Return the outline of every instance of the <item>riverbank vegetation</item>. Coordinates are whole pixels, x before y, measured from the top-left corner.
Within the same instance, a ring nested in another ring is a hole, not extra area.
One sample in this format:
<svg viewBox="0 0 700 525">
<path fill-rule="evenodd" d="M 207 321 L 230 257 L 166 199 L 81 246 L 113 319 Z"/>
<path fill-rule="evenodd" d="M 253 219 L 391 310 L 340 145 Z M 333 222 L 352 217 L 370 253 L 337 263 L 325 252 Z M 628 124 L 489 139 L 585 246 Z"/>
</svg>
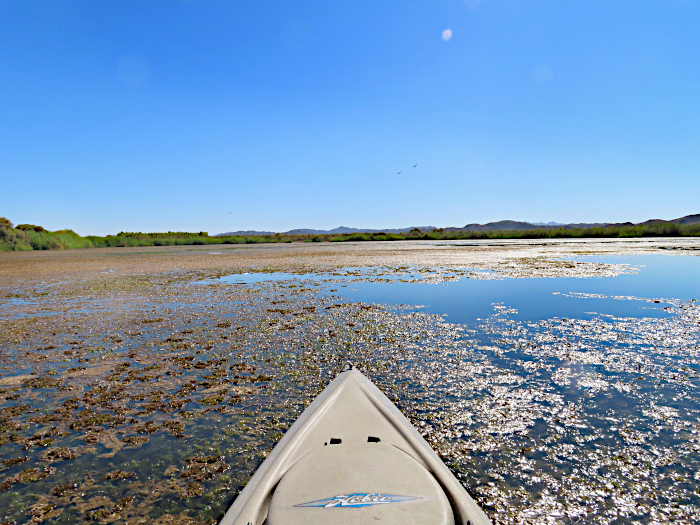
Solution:
<svg viewBox="0 0 700 525">
<path fill-rule="evenodd" d="M 428 232 L 413 230 L 407 234 L 367 233 L 357 233 L 328 236 L 328 240 L 332 242 L 352 241 L 413 240 L 417 239 L 432 240 L 502 239 L 540 239 L 563 238 L 617 238 L 640 237 L 673 237 L 700 236 L 700 223 L 685 225 L 663 222 L 651 224 L 570 229 L 566 228 L 549 228 L 525 230 L 461 231 L 446 231 L 439 229 Z"/>
<path fill-rule="evenodd" d="M 412 240 L 516 239 L 593 238 L 670 237 L 700 236 L 700 223 L 686 225 L 667 222 L 638 225 L 631 225 L 574 229 L 560 228 L 553 229 L 474 231 L 436 229 L 431 231 L 412 230 L 404 235 L 380 232 L 369 233 L 291 235 L 284 234 L 260 235 L 211 236 L 206 232 L 165 232 L 157 233 L 121 232 L 117 235 L 97 236 L 81 236 L 71 230 L 49 231 L 40 226 L 28 224 L 13 225 L 8 219 L 0 216 L 0 251 L 66 249 L 112 247 L 236 244 L 310 242 L 393 241 Z"/>
</svg>

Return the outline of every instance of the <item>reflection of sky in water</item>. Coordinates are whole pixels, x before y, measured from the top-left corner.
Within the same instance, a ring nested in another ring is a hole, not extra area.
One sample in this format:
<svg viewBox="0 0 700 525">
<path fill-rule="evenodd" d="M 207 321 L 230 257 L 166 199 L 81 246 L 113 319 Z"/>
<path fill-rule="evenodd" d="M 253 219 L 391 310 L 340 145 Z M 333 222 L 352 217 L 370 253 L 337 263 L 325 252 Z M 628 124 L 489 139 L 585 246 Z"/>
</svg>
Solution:
<svg viewBox="0 0 700 525">
<path fill-rule="evenodd" d="M 359 362 L 384 389 L 399 399 L 401 408 L 441 454 L 498 524 L 563 522 L 568 523 L 657 523 L 679 511 L 683 523 L 699 522 L 698 451 L 698 410 L 698 307 L 691 300 L 700 295 L 700 257 L 647 255 L 579 257 L 575 260 L 630 265 L 637 273 L 597 278 L 524 278 L 439 280 L 459 274 L 436 269 L 424 273 L 403 267 L 410 275 L 392 269 L 354 268 L 334 274 L 257 273 L 225 277 L 224 282 L 256 285 L 267 293 L 278 293 L 284 308 L 272 311 L 285 315 L 287 324 L 297 315 L 290 307 L 289 284 L 319 285 L 318 296 L 337 302 L 335 313 L 342 324 L 352 317 L 341 311 L 365 302 L 408 306 L 408 312 L 402 307 L 388 309 L 400 314 L 390 325 L 375 326 L 376 347 L 353 319 L 350 333 L 360 334 L 345 347 L 344 358 L 373 347 L 378 361 Z M 369 316 L 387 311 L 360 306 Z M 422 313 L 445 315 L 446 323 Z M 412 305 L 425 307 L 411 314 Z"/>
<path fill-rule="evenodd" d="M 419 273 L 408 273 L 396 274 L 385 272 L 376 272 L 371 269 L 353 268 L 350 272 L 343 270 L 332 273 L 301 273 L 297 274 L 281 272 L 258 272 L 234 274 L 220 277 L 215 281 L 230 284 L 255 284 L 274 281 L 299 280 L 326 281 L 333 280 L 350 280 L 371 275 L 383 280 L 416 279 L 421 279 L 423 276 Z M 202 281 L 205 283 L 209 283 L 213 281 Z"/>
<path fill-rule="evenodd" d="M 700 523 L 700 418 L 698 390 L 700 359 L 700 306 L 678 299 L 697 298 L 700 259 L 677 256 L 583 258 L 638 267 L 640 273 L 612 278 L 468 279 L 438 284 L 399 282 L 412 278 L 429 280 L 437 274 L 403 266 L 404 273 L 374 268 L 353 268 L 325 274 L 249 273 L 222 278 L 234 286 L 183 286 L 181 282 L 147 296 L 129 295 L 129 302 L 112 301 L 115 295 L 52 300 L 40 311 L 58 315 L 50 322 L 14 325 L 19 342 L 8 342 L 0 375 L 0 461 L 23 459 L 0 474 L 0 507 L 7 521 L 77 523 L 114 514 L 123 498 L 136 498 L 120 511 L 122 522 L 161 523 L 163 515 L 190 511 L 201 519 L 187 522 L 202 525 L 220 516 L 286 429 L 346 360 L 351 360 L 396 402 L 499 525 L 569 523 Z M 426 310 L 472 326 L 460 326 L 409 308 L 372 308 L 340 299 L 429 306 Z M 18 477 L 36 467 L 49 477 L 26 484 Z M 104 478 L 118 468 L 134 476 L 119 480 Z M 585 313 L 592 311 L 628 317 L 620 320 Z M 60 519 L 47 517 L 55 503 Z M 69 487 L 67 495 L 57 495 L 56 488 Z M 669 304 L 677 316 L 661 310 Z M 50 504 L 37 506 L 37 496 Z"/>
<path fill-rule="evenodd" d="M 301 277 L 300 275 L 280 272 L 275 272 L 273 273 L 247 273 L 235 274 L 224 276 L 218 279 L 219 282 L 223 282 L 229 284 L 253 284 L 271 281 L 279 281 L 297 279 Z M 304 276 L 306 278 L 310 278 L 305 276 Z"/>
<path fill-rule="evenodd" d="M 395 281 L 423 278 L 419 273 L 396 274 L 381 272 L 371 276 L 379 280 L 356 282 L 342 289 L 342 295 L 355 302 L 424 305 L 428 313 L 447 314 L 447 320 L 458 323 L 471 324 L 492 314 L 494 302 L 518 310 L 511 318 L 518 320 L 540 320 L 552 318 L 591 319 L 599 314 L 616 317 L 661 318 L 673 315 L 673 308 L 662 299 L 692 299 L 700 294 L 700 258 L 688 256 L 642 255 L 638 256 L 609 256 L 579 257 L 575 260 L 616 264 L 627 264 L 639 270 L 636 274 L 623 274 L 613 278 L 541 278 L 488 280 L 466 279 L 437 284 Z M 231 284 L 252 284 L 293 280 L 332 281 L 353 280 L 368 274 L 356 268 L 349 275 L 344 271 L 332 274 L 265 272 L 235 274 L 222 277 L 217 281 Z M 655 303 L 642 299 L 658 299 L 661 303 Z"/>
<path fill-rule="evenodd" d="M 700 257 L 694 256 L 641 255 L 637 256 L 609 256 L 581 257 L 576 260 L 616 264 L 628 264 L 639 269 L 639 273 L 635 275 L 621 275 L 614 279 L 600 279 L 601 287 L 597 287 L 595 292 L 582 288 L 574 291 L 589 293 L 599 293 L 611 295 L 633 295 L 638 297 L 655 298 L 700 299 Z M 578 280 L 582 283 L 592 280 Z"/>
<path fill-rule="evenodd" d="M 690 299 L 700 297 L 700 257 L 648 255 L 629 257 L 600 257 L 579 259 L 607 263 L 626 263 L 639 268 L 638 274 L 625 274 L 612 278 L 545 278 L 488 280 L 466 279 L 440 284 L 360 282 L 342 289 L 342 294 L 356 302 L 425 305 L 428 313 L 447 314 L 447 321 L 470 324 L 493 313 L 493 303 L 500 303 L 519 312 L 511 317 L 518 320 L 539 320 L 557 317 L 564 318 L 590 319 L 598 314 L 611 315 L 618 317 L 666 317 L 673 314 L 663 308 L 669 304 L 635 300 L 574 296 L 567 294 L 596 294 L 610 296 L 630 296 L 647 299 Z"/>
<path fill-rule="evenodd" d="M 0 300 L 0 308 L 27 305 L 33 304 L 33 301 L 24 300 L 16 298 L 11 298 L 9 299 L 4 299 Z"/>
</svg>

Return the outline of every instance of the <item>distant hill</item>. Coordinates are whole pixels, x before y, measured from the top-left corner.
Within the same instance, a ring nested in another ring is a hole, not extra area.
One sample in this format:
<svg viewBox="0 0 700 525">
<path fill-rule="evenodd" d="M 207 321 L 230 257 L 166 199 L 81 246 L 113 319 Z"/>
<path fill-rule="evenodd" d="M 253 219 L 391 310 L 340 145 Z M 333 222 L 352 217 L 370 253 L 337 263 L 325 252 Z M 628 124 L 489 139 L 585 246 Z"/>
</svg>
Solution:
<svg viewBox="0 0 700 525">
<path fill-rule="evenodd" d="M 504 220 L 500 221 L 483 224 L 474 223 L 468 224 L 462 227 L 454 227 L 444 228 L 445 231 L 487 231 L 500 230 L 504 231 L 511 230 L 528 230 L 542 228 L 550 228 L 550 226 L 539 226 L 531 223 L 508 220 Z"/>
<path fill-rule="evenodd" d="M 412 230 L 417 229 L 424 231 L 431 231 L 437 227 L 433 226 L 418 226 L 406 228 L 392 229 L 361 229 L 341 226 L 330 230 L 298 229 L 291 230 L 285 233 L 290 235 L 309 234 L 332 234 L 355 233 L 378 233 L 382 232 L 387 233 L 407 233 Z"/>
<path fill-rule="evenodd" d="M 217 237 L 222 236 L 258 236 L 271 235 L 275 235 L 276 232 L 264 231 L 246 230 L 248 231 L 239 231 L 222 233 L 213 235 Z"/>
<path fill-rule="evenodd" d="M 555 229 L 560 228 L 573 229 L 610 226 L 606 223 L 580 223 L 572 224 L 550 223 L 530 223 L 518 221 L 506 220 L 501 221 L 482 224 L 474 223 L 466 225 L 462 227 L 454 227 L 444 228 L 444 231 L 501 231 L 524 230 L 549 229 Z"/>
<path fill-rule="evenodd" d="M 341 226 L 330 230 L 302 229 L 296 229 L 285 232 L 279 232 L 283 235 L 317 235 L 332 234 L 355 233 L 393 233 L 397 234 L 402 233 L 407 233 L 414 229 L 418 229 L 422 231 L 429 232 L 437 228 L 434 226 L 423 226 L 395 229 L 361 229 Z M 273 235 L 277 232 L 251 231 L 237 231 L 235 232 L 228 232 L 215 235 L 218 236 L 243 236 L 266 235 Z"/>
<path fill-rule="evenodd" d="M 691 224 L 700 223 L 700 214 L 693 214 L 695 215 L 690 215 L 677 219 L 668 222 L 670 222 L 678 224 Z"/>
<path fill-rule="evenodd" d="M 498 230 L 502 231 L 523 230 L 548 229 L 564 228 L 567 229 L 581 229 L 599 227 L 612 227 L 633 226 L 636 224 L 631 222 L 619 223 L 572 223 L 564 224 L 551 222 L 549 223 L 532 223 L 508 220 L 482 224 L 468 224 L 462 227 L 454 227 L 444 228 L 444 231 L 494 231 Z M 667 223 L 684 225 L 700 223 L 700 214 L 695 214 L 668 221 L 657 219 L 648 220 L 637 225 L 660 224 Z"/>
<path fill-rule="evenodd" d="M 544 223 L 533 223 L 509 220 L 503 220 L 484 224 L 473 223 L 460 227 L 446 227 L 442 230 L 446 232 L 471 231 L 500 231 L 552 229 L 562 228 L 567 229 L 582 229 L 600 227 L 612 227 L 635 226 L 633 222 L 617 223 L 573 223 L 563 224 L 554 222 Z M 407 233 L 414 229 L 418 229 L 424 232 L 432 232 L 436 226 L 422 226 L 394 229 L 365 229 L 340 226 L 331 230 L 297 229 L 279 233 L 290 235 L 315 235 L 357 233 L 377 233 L 382 232 L 396 234 Z M 700 223 L 700 214 L 695 214 L 668 221 L 659 219 L 652 219 L 636 225 L 664 224 L 675 224 L 686 225 Z M 246 236 L 273 235 L 277 232 L 255 231 L 238 231 L 219 234 L 215 236 Z"/>
</svg>

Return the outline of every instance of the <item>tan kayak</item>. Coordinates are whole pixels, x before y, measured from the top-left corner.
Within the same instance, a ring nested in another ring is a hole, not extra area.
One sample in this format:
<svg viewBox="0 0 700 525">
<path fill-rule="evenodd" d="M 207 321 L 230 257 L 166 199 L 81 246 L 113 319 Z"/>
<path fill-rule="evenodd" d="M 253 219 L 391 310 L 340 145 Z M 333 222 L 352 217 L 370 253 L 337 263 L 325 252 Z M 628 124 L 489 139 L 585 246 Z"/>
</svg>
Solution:
<svg viewBox="0 0 700 525">
<path fill-rule="evenodd" d="M 342 524 L 403 525 L 491 525 L 489 519 L 409 421 L 373 383 L 349 364 L 328 387 L 315 399 L 286 433 L 244 488 L 221 521 L 219 525 L 338 525 Z"/>
</svg>

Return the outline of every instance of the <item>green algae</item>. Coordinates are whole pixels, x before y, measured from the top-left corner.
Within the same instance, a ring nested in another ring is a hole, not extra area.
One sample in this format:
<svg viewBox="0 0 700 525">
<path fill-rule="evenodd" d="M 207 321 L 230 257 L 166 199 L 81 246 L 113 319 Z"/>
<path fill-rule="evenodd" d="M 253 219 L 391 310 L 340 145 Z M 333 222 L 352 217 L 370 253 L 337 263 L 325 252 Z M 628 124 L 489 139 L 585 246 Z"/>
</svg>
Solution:
<svg viewBox="0 0 700 525">
<path fill-rule="evenodd" d="M 0 483 L 0 492 L 4 492 L 11 488 L 15 484 L 25 484 L 37 482 L 45 479 L 56 472 L 56 467 L 45 467 L 43 468 L 31 467 L 23 470 L 15 475 L 8 477 Z"/>
<path fill-rule="evenodd" d="M 103 475 L 102 478 L 104 480 L 119 480 L 131 478 L 135 475 L 133 472 L 128 472 L 120 470 L 116 470 Z"/>
</svg>

